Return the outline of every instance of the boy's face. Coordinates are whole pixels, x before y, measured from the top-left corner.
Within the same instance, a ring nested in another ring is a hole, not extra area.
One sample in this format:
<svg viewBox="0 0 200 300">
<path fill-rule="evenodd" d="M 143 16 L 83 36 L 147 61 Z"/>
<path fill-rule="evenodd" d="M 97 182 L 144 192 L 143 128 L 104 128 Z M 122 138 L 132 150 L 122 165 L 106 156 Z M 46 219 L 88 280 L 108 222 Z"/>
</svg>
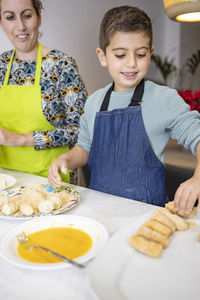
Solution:
<svg viewBox="0 0 200 300">
<path fill-rule="evenodd" d="M 117 92 L 122 92 L 136 87 L 142 79 L 147 73 L 153 51 L 153 47 L 151 50 L 149 44 L 149 39 L 144 33 L 140 32 L 116 32 L 112 38 L 109 45 L 106 49 L 106 54 L 99 47 L 96 51 L 101 64 L 103 67 L 107 67 L 110 74 L 115 84 L 114 90 Z"/>
</svg>

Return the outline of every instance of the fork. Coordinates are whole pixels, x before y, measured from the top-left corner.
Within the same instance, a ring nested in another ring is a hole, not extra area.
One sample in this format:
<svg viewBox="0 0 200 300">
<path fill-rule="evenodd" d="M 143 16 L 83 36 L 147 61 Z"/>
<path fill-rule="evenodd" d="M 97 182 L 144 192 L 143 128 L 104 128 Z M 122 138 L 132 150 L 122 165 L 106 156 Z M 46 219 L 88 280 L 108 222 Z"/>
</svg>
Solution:
<svg viewBox="0 0 200 300">
<path fill-rule="evenodd" d="M 80 268 L 85 268 L 86 266 L 75 261 L 69 258 L 59 254 L 56 252 L 43 246 L 36 244 L 27 247 L 28 250 L 30 250 L 34 248 L 40 248 L 50 253 L 66 262 L 70 263 Z M 30 241 L 27 235 L 23 232 L 22 232 L 18 234 L 17 235 L 18 243 L 23 244 Z"/>
</svg>

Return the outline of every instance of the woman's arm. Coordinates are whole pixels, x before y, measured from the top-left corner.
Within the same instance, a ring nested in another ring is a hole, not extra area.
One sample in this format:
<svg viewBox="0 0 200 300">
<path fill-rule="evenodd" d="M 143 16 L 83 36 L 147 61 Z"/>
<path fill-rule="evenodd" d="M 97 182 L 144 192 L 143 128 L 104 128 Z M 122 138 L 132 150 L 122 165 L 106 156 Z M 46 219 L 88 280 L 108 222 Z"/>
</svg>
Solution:
<svg viewBox="0 0 200 300">
<path fill-rule="evenodd" d="M 3 128 L 0 128 L 0 145 L 8 146 L 12 147 L 25 146 L 33 146 L 34 144 L 33 136 L 32 133 L 14 133 L 7 130 Z"/>
<path fill-rule="evenodd" d="M 84 84 L 80 76 L 75 60 L 59 51 L 55 50 L 43 63 L 41 78 L 42 102 L 42 109 L 44 116 L 49 123 L 55 127 L 55 130 L 50 130 L 36 131 L 28 133 L 16 133 L 8 131 L 4 128 L 0 128 L 0 145 L 5 145 L 15 147 L 26 145 L 27 146 L 34 146 L 36 150 L 46 149 L 69 145 L 72 146 L 76 143 L 79 129 L 80 116 L 83 112 L 83 108 L 86 100 L 87 94 Z M 48 68 L 48 73 L 46 69 L 46 68 Z"/>
<path fill-rule="evenodd" d="M 73 147 L 77 140 L 80 123 L 80 117 L 83 112 L 84 105 L 86 100 L 87 94 L 84 84 L 80 76 L 75 60 L 72 58 L 59 52 L 61 56 L 55 63 L 54 67 L 51 68 L 49 76 L 54 79 L 48 79 L 48 84 L 42 80 L 42 103 L 43 113 L 48 122 L 56 128 L 55 130 L 41 131 L 37 131 L 33 132 L 35 150 L 39 150 L 69 145 Z"/>
</svg>

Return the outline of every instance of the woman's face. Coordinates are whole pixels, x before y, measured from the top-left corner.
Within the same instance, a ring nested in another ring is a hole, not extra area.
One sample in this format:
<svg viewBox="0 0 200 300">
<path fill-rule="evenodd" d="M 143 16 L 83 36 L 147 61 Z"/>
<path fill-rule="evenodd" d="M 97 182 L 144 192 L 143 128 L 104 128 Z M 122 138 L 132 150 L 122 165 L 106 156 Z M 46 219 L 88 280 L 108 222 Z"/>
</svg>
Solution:
<svg viewBox="0 0 200 300">
<path fill-rule="evenodd" d="M 34 8 L 31 0 L 0 0 L 1 10 L 1 26 L 11 42 L 14 46 L 16 50 L 16 56 L 21 59 L 30 59 L 35 58 L 37 53 L 38 37 L 39 27 L 41 23 L 41 16 L 38 16 Z"/>
</svg>

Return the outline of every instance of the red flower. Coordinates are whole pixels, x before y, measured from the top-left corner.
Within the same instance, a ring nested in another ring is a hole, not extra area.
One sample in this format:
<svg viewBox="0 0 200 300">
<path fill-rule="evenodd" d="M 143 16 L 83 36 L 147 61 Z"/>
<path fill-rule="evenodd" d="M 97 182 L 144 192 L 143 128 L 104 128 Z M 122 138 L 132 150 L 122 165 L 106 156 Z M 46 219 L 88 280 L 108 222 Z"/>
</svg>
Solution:
<svg viewBox="0 0 200 300">
<path fill-rule="evenodd" d="M 179 95 L 186 101 L 193 101 L 194 99 L 193 95 L 192 90 L 187 90 L 183 91 L 178 91 Z"/>
<path fill-rule="evenodd" d="M 194 95 L 196 99 L 196 100 L 200 100 L 200 90 L 196 90 L 198 91 L 195 91 Z"/>
<path fill-rule="evenodd" d="M 198 90 L 194 92 L 191 90 L 187 90 L 183 91 L 178 91 L 178 93 L 183 99 L 190 107 L 190 110 L 196 110 L 200 112 L 200 90 Z"/>
</svg>

